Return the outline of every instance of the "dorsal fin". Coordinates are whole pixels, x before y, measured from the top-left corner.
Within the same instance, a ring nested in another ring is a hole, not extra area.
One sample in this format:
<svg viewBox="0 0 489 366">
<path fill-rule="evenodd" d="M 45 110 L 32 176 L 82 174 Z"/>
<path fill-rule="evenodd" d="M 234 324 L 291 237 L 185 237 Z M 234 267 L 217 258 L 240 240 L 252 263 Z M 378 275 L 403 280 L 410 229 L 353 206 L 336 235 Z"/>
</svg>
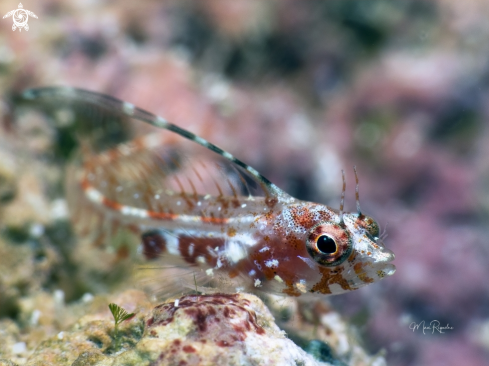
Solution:
<svg viewBox="0 0 489 366">
<path fill-rule="evenodd" d="M 35 104 L 36 108 L 53 114 L 58 110 L 67 109 L 73 113 L 76 134 L 78 139 L 84 142 L 91 151 L 98 153 L 110 150 L 120 144 L 132 140 L 137 134 L 129 120 L 142 121 L 152 126 L 172 132 L 209 150 L 219 155 L 222 159 L 230 162 L 229 166 L 235 165 L 244 176 L 259 183 L 267 197 L 284 202 L 288 202 L 293 199 L 287 194 L 254 169 L 224 150 L 186 130 L 175 125 L 160 117 L 138 108 L 131 104 L 109 96 L 80 89 L 65 87 L 50 87 L 26 90 L 22 95 L 24 100 Z"/>
</svg>

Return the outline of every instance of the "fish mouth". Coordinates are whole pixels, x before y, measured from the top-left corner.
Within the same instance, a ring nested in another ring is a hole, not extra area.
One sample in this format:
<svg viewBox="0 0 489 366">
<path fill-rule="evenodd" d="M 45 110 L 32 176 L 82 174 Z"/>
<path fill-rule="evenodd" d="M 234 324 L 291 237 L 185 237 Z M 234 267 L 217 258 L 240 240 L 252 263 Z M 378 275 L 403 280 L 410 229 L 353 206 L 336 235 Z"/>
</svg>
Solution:
<svg viewBox="0 0 489 366">
<path fill-rule="evenodd" d="M 376 259 L 378 268 L 387 276 L 393 275 L 395 273 L 396 269 L 395 265 L 391 263 L 395 258 L 395 254 L 390 250 L 386 248 L 383 248 L 381 253 L 380 254 Z"/>
<path fill-rule="evenodd" d="M 386 275 L 384 276 L 389 276 L 393 275 L 396 271 L 396 268 L 394 264 L 389 264 L 391 263 L 387 264 L 386 264 L 380 267 L 380 270 Z"/>
</svg>

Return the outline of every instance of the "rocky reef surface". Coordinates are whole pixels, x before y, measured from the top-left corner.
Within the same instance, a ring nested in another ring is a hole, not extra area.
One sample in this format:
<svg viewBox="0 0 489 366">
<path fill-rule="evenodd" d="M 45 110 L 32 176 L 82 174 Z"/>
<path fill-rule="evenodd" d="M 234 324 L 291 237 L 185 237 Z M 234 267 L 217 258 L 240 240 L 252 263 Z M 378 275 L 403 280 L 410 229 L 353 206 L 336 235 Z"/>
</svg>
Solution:
<svg viewBox="0 0 489 366">
<path fill-rule="evenodd" d="M 1 337 L 3 341 L 0 345 L 1 366 L 14 365 L 38 366 L 45 365 L 98 365 L 292 365 L 336 365 L 385 365 L 384 357 L 380 356 L 369 357 L 358 344 L 348 327 L 335 312 L 326 311 L 316 326 L 316 334 L 330 341 L 314 340 L 304 349 L 295 344 L 277 325 L 268 307 L 255 295 L 239 294 L 187 295 L 155 306 L 142 291 L 129 290 L 111 297 L 118 305 L 136 314 L 115 329 L 114 320 L 107 306 L 109 296 L 86 297 L 77 303 L 66 307 L 60 300 L 60 294 L 41 294 L 24 305 L 29 331 L 10 321 L 0 320 Z M 86 313 L 66 329 L 59 322 L 74 318 L 81 313 Z M 275 305 L 292 312 L 293 301 L 286 305 Z M 307 326 L 296 329 L 308 332 Z"/>
</svg>

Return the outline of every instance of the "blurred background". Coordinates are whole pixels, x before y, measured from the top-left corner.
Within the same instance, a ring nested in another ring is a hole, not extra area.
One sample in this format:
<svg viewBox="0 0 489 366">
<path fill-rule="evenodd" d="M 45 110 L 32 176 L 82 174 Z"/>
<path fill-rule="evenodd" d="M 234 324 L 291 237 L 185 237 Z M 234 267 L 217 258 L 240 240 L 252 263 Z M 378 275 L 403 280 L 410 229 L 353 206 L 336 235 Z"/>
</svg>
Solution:
<svg viewBox="0 0 489 366">
<path fill-rule="evenodd" d="M 11 135 L 11 102 L 14 94 L 30 86 L 69 85 L 109 94 L 161 115 L 228 150 L 295 197 L 339 207 L 342 168 L 347 174 L 346 210 L 355 211 L 353 165 L 358 166 L 362 211 L 375 218 L 387 232 L 386 245 L 396 253 L 396 275 L 354 292 L 330 298 L 335 308 L 358 328 L 370 353 L 385 350 L 389 365 L 489 365 L 489 22 L 489 2 L 482 0 L 398 0 L 301 0 L 87 1 L 27 0 L 21 4 L 39 17 L 29 17 L 29 31 L 12 31 L 12 18 L 0 19 L 0 186 L 0 298 L 0 318 L 16 319 L 25 303 L 18 299 L 37 288 L 62 289 L 67 302 L 77 300 L 85 293 L 101 289 L 75 278 L 80 263 L 73 256 L 65 203 L 56 166 L 70 154 L 72 147 L 40 123 L 22 128 L 23 146 Z M 410 323 L 437 321 L 452 328 L 443 333 L 410 329 Z M 18 0 L 3 0 L 0 5 L 1 16 L 18 7 Z"/>
</svg>

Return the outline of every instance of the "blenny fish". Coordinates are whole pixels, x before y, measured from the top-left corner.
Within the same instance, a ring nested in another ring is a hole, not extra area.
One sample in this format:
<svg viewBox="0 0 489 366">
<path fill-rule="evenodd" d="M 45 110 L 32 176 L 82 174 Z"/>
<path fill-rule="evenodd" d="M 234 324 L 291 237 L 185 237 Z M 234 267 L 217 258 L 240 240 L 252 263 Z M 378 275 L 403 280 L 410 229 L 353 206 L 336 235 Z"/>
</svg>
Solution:
<svg viewBox="0 0 489 366">
<path fill-rule="evenodd" d="M 358 177 L 356 190 L 357 212 L 343 212 L 345 185 L 344 175 L 341 205 L 339 210 L 317 203 L 302 201 L 290 196 L 251 167 L 210 142 L 155 115 L 109 96 L 74 88 L 54 87 L 26 90 L 22 99 L 51 114 L 68 125 L 74 125 L 81 151 L 68 175 L 67 198 L 75 226 L 82 235 L 92 234 L 94 245 L 114 245 L 118 251 L 134 252 L 135 245 L 115 244 L 123 231 L 138 237 L 140 252 L 147 260 L 159 259 L 172 266 L 198 270 L 209 278 L 226 278 L 236 285 L 236 290 L 258 290 L 295 296 L 312 293 L 328 295 L 344 293 L 377 281 L 395 272 L 394 255 L 381 241 L 378 222 L 361 212 L 358 197 Z M 146 123 L 136 129 L 137 121 Z"/>
</svg>

